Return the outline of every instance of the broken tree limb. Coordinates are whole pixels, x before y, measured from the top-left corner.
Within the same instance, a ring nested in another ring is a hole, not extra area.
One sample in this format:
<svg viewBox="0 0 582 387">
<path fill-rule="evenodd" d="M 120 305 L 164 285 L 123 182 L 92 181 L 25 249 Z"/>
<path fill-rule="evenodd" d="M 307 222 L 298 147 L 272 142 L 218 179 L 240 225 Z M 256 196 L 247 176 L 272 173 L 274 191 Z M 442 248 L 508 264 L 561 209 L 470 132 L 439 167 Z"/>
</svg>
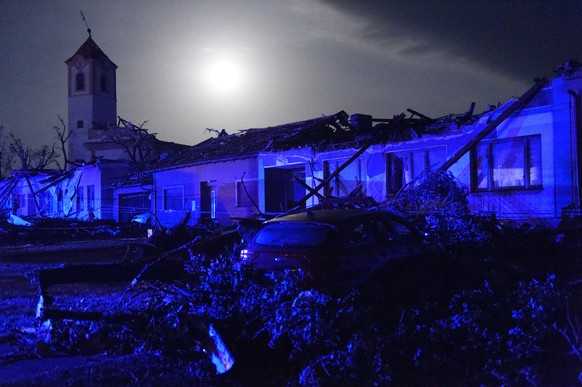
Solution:
<svg viewBox="0 0 582 387">
<path fill-rule="evenodd" d="M 178 313 L 180 324 L 184 325 L 184 331 L 188 334 L 180 339 L 185 342 L 194 341 L 199 342 L 201 352 L 207 355 L 215 367 L 217 374 L 224 374 L 233 367 L 235 360 L 223 339 L 215 328 L 212 323 L 208 322 L 197 316 L 184 313 Z M 74 320 L 81 321 L 93 321 L 114 324 L 129 324 L 133 322 L 138 322 L 145 325 L 152 322 L 152 318 L 162 319 L 164 315 L 157 315 L 150 313 L 114 313 L 75 311 L 59 309 L 45 309 L 44 319 Z"/>
<path fill-rule="evenodd" d="M 489 124 L 471 140 L 460 149 L 449 159 L 440 166 L 437 171 L 442 172 L 446 171 L 464 155 L 488 135 L 504 121 L 512 115 L 516 111 L 526 106 L 531 100 L 549 81 L 545 78 L 536 80 L 536 84 L 525 93 L 514 103 L 505 110 L 499 117 Z"/>
</svg>

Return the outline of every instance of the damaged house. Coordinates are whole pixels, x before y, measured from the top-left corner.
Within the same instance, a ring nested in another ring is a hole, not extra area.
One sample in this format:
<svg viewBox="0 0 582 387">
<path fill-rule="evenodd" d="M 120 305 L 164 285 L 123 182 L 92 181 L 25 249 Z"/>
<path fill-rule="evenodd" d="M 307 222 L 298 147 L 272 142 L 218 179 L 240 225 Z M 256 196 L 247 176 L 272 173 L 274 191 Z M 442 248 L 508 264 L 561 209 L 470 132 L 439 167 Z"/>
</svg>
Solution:
<svg viewBox="0 0 582 387">
<path fill-rule="evenodd" d="M 582 178 L 582 121 L 581 117 L 582 69 L 577 62 L 571 61 L 557 69 L 558 75 L 551 81 L 540 79 L 522 96 L 478 114 L 474 112 L 474 103 L 466 113 L 434 119 L 409 109 L 409 115 L 401 114 L 389 119 L 381 119 L 359 114 L 349 116 L 343 112 L 310 120 L 261 129 L 251 129 L 232 134 L 222 131 L 218 135 L 186 150 L 153 171 L 154 199 L 152 210 L 164 226 L 175 225 L 188 214 L 190 222 L 215 221 L 224 224 L 255 214 L 277 214 L 298 206 L 309 207 L 333 198 L 346 197 L 367 197 L 379 203 L 392 199 L 401 188 L 427 170 L 449 171 L 469 189 L 469 205 L 473 213 L 522 222 L 556 224 L 564 212 L 579 209 L 581 199 L 580 182 Z"/>
<path fill-rule="evenodd" d="M 216 135 L 194 146 L 188 146 L 160 141 L 146 129 L 118 117 L 116 102 L 116 66 L 89 36 L 79 49 L 66 61 L 68 72 L 68 125 L 71 130 L 67 153 L 73 167 L 63 172 L 47 171 L 15 171 L 13 180 L 0 182 L 0 208 L 14 215 L 29 217 L 37 215 L 81 219 L 98 218 L 126 222 L 135 214 L 151 212 L 162 226 L 171 227 L 182 221 L 229 225 L 242 218 L 274 215 L 296 208 L 307 208 L 345 197 L 366 202 L 382 203 L 394 198 L 402 188 L 426 171 L 449 171 L 468 189 L 470 209 L 473 213 L 522 222 L 554 224 L 565 214 L 578 215 L 582 198 L 582 70 L 579 62 L 569 61 L 556 69 L 557 75 L 550 81 L 540 78 L 521 96 L 477 114 L 473 103 L 466 113 L 434 118 L 413 110 L 388 118 L 378 118 L 363 114 L 348 115 L 344 110 L 331 115 L 265 128 L 253 128 L 234 133 L 216 130 Z"/>
</svg>

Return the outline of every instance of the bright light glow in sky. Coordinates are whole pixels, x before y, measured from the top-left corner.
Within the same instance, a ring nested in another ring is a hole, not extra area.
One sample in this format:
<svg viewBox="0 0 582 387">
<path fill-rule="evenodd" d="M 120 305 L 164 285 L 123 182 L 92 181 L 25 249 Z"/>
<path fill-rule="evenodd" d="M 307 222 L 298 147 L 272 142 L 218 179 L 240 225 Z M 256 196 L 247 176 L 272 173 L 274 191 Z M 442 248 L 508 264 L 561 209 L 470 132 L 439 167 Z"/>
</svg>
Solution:
<svg viewBox="0 0 582 387">
<path fill-rule="evenodd" d="M 57 115 L 67 118 L 67 69 L 64 63 L 88 37 L 79 11 L 83 11 L 92 31 L 92 38 L 117 66 L 118 116 L 137 124 L 147 121 L 146 127 L 163 140 L 193 145 L 210 137 L 205 128 L 224 129 L 231 133 L 242 129 L 273 126 L 335 113 L 344 109 L 348 114 L 362 113 L 388 119 L 411 108 L 431 117 L 464 112 L 476 101 L 476 112 L 524 93 L 538 76 L 553 77 L 552 69 L 570 59 L 582 60 L 582 13 L 579 1 L 474 1 L 456 0 L 433 2 L 418 0 L 284 0 L 208 1 L 174 0 L 159 1 L 77 0 L 27 1 L 0 0 L 0 110 L 0 122 L 6 134 L 12 132 L 32 147 L 55 142 L 53 126 L 60 124 Z"/>
<path fill-rule="evenodd" d="M 210 56 L 206 62 L 202 64 L 199 75 L 201 83 L 208 92 L 226 97 L 232 96 L 243 91 L 247 77 L 246 71 L 236 57 L 226 54 L 217 54 L 210 52 Z"/>
</svg>

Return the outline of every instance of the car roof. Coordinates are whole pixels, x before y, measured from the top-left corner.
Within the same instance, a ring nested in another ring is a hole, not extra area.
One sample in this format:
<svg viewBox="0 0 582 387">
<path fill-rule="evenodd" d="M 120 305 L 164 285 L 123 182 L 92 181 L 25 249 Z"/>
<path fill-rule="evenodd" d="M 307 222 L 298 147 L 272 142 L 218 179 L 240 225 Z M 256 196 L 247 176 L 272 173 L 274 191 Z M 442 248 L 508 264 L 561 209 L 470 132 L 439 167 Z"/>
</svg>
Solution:
<svg viewBox="0 0 582 387">
<path fill-rule="evenodd" d="M 313 222 L 328 223 L 332 224 L 340 222 L 347 219 L 356 217 L 367 214 L 379 214 L 383 216 L 391 217 L 397 219 L 401 219 L 392 213 L 381 211 L 373 211 L 353 209 L 338 209 L 336 210 L 321 210 L 307 211 L 285 215 L 267 221 L 266 223 L 289 222 Z"/>
</svg>

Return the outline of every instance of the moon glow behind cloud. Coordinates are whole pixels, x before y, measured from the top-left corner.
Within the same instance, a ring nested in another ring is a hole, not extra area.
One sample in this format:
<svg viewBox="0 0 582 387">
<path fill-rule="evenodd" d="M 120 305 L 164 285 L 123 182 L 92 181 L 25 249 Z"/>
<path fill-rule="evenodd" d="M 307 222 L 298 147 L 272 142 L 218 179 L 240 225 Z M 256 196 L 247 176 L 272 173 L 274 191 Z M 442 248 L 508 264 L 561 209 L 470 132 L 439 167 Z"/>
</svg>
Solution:
<svg viewBox="0 0 582 387">
<path fill-rule="evenodd" d="M 242 92 L 248 78 L 248 71 L 237 57 L 231 54 L 210 52 L 202 63 L 199 72 L 199 84 L 203 87 L 205 91 L 216 97 L 231 97 Z"/>
</svg>

